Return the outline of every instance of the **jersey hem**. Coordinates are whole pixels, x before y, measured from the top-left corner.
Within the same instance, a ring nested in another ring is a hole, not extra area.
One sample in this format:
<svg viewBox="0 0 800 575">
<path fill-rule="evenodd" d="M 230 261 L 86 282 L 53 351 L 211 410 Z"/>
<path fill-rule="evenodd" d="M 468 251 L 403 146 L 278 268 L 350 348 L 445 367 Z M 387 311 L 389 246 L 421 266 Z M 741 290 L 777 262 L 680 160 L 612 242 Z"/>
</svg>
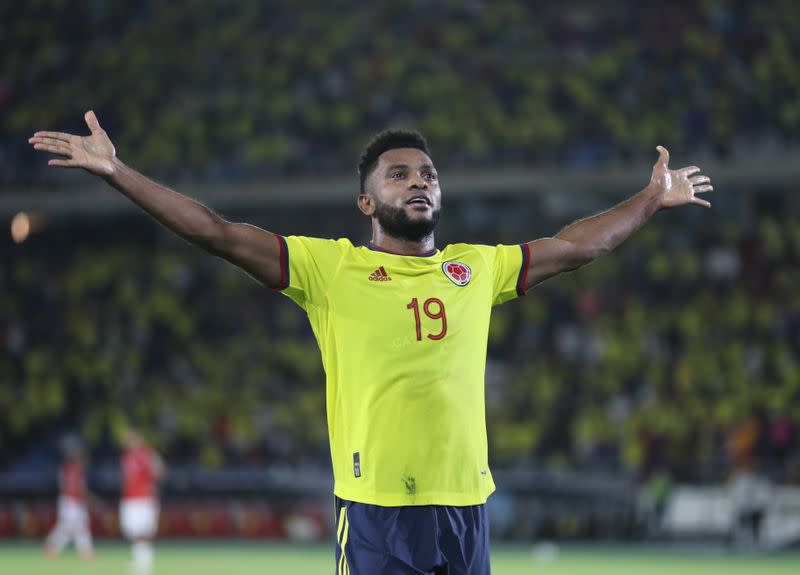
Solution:
<svg viewBox="0 0 800 575">
<path fill-rule="evenodd" d="M 478 496 L 459 493 L 452 493 L 446 492 L 419 494 L 412 498 L 403 494 L 385 494 L 357 492 L 339 488 L 334 488 L 334 495 L 338 498 L 354 502 L 386 507 L 423 506 L 432 505 L 465 507 L 485 504 L 489 496 L 496 490 L 493 486 L 489 491 Z"/>
</svg>

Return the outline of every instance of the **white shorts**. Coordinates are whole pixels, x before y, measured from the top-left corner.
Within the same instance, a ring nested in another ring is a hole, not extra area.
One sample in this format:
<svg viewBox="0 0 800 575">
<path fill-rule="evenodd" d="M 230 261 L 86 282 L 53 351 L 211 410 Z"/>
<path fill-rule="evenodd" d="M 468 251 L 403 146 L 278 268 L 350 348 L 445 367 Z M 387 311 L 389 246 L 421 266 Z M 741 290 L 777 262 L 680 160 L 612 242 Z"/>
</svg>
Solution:
<svg viewBox="0 0 800 575">
<path fill-rule="evenodd" d="M 120 523 L 122 534 L 128 539 L 150 539 L 154 537 L 158 528 L 159 505 L 155 499 L 149 498 L 138 498 L 136 499 L 125 499 L 121 501 L 120 508 Z"/>
<path fill-rule="evenodd" d="M 55 553 L 60 553 L 69 542 L 73 539 L 80 554 L 89 555 L 92 551 L 92 542 L 89 527 L 89 514 L 85 503 L 62 495 L 58 501 L 58 512 L 56 524 L 48 535 L 47 544 Z"/>
<path fill-rule="evenodd" d="M 63 523 L 70 526 L 74 526 L 79 529 L 88 526 L 88 519 L 89 519 L 87 507 L 85 503 L 75 500 L 69 497 L 61 496 L 58 501 L 58 522 Z"/>
</svg>

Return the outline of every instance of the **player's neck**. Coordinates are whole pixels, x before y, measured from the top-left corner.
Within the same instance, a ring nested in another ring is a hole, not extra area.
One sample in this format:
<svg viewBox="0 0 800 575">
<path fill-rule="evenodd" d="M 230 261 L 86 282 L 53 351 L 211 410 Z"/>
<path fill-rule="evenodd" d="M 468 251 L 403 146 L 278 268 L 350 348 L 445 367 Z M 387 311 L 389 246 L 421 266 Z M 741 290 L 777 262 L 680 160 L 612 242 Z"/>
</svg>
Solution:
<svg viewBox="0 0 800 575">
<path fill-rule="evenodd" d="M 398 238 L 389 235 L 380 229 L 375 229 L 370 244 L 384 251 L 402 255 L 424 255 L 429 254 L 435 250 L 434 234 L 432 233 L 418 241 L 411 241 L 406 239 Z"/>
</svg>

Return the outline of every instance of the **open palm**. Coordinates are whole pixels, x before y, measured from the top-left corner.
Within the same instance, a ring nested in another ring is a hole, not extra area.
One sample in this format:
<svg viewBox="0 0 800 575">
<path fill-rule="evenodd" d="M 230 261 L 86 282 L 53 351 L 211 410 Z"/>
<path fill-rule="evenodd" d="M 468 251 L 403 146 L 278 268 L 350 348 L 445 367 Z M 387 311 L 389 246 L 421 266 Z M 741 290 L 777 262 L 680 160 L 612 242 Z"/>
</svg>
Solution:
<svg viewBox="0 0 800 575">
<path fill-rule="evenodd" d="M 659 157 L 653 168 L 650 185 L 659 190 L 661 194 L 661 207 L 673 207 L 688 204 L 694 204 L 706 207 L 711 207 L 711 203 L 696 196 L 698 194 L 712 191 L 713 187 L 710 183 L 710 178 L 704 175 L 700 175 L 700 168 L 695 166 L 687 167 L 674 170 L 669 169 L 669 151 L 665 148 L 658 145 Z"/>
<path fill-rule="evenodd" d="M 88 111 L 85 115 L 85 120 L 90 130 L 91 134 L 87 136 L 81 136 L 60 132 L 39 131 L 34 134 L 29 140 L 36 150 L 44 151 L 56 154 L 63 157 L 58 159 L 51 159 L 47 165 L 72 168 L 81 168 L 98 175 L 112 175 L 114 168 L 115 148 L 105 132 L 101 127 L 93 111 Z"/>
</svg>

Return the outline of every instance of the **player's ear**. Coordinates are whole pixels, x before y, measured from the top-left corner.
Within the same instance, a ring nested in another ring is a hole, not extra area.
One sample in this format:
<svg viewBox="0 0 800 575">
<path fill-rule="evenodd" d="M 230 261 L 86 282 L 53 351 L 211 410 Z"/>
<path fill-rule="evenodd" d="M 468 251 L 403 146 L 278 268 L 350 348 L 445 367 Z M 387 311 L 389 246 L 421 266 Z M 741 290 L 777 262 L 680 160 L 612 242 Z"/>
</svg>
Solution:
<svg viewBox="0 0 800 575">
<path fill-rule="evenodd" d="M 357 204 L 359 208 L 364 214 L 368 216 L 372 216 L 375 210 L 375 204 L 374 199 L 369 193 L 363 193 L 358 196 L 357 200 Z"/>
</svg>

